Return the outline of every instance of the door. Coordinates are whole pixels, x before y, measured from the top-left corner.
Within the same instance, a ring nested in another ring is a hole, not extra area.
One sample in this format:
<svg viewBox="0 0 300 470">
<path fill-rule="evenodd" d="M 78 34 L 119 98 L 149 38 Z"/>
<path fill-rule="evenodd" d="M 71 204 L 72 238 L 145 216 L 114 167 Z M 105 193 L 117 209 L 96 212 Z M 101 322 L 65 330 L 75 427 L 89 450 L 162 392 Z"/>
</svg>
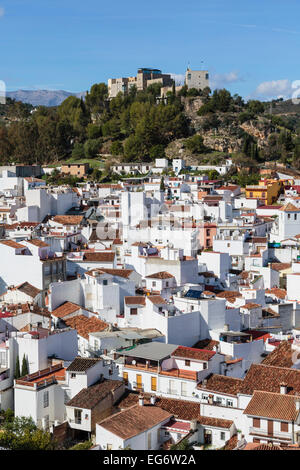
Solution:
<svg viewBox="0 0 300 470">
<path fill-rule="evenodd" d="M 140 390 L 142 389 L 142 375 L 140 374 L 136 374 L 136 387 L 139 391 Z"/>
<path fill-rule="evenodd" d="M 157 378 L 155 377 L 151 377 L 151 390 L 153 391 L 157 391 Z"/>
<path fill-rule="evenodd" d="M 268 420 L 268 434 L 269 436 L 273 436 L 273 422 L 272 420 Z"/>
</svg>

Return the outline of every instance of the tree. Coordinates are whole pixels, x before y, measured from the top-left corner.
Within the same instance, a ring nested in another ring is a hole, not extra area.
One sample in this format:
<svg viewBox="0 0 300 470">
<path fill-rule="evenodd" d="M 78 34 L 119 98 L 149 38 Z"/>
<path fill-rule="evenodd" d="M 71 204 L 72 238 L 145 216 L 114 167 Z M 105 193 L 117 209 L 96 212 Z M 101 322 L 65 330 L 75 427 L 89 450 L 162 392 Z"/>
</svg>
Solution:
<svg viewBox="0 0 300 470">
<path fill-rule="evenodd" d="M 164 193 L 165 189 L 164 178 L 162 175 L 160 183 L 160 191 L 163 191 Z"/>
<path fill-rule="evenodd" d="M 124 151 L 123 145 L 121 141 L 117 140 L 118 141 L 115 141 L 111 144 L 110 151 L 111 154 L 116 156 L 121 155 L 125 152 Z"/>
<path fill-rule="evenodd" d="M 94 158 L 99 153 L 101 146 L 101 140 L 99 139 L 88 139 L 84 144 L 84 153 L 85 157 L 90 158 Z"/>
<path fill-rule="evenodd" d="M 194 154 L 198 154 L 203 153 L 206 149 L 203 142 L 203 137 L 197 134 L 187 139 L 186 140 L 184 146 Z"/>
<path fill-rule="evenodd" d="M 89 450 L 92 446 L 93 445 L 92 441 L 85 441 L 76 444 L 68 449 L 69 450 Z"/>
<path fill-rule="evenodd" d="M 21 375 L 22 377 L 27 375 L 29 372 L 28 368 L 28 364 L 27 360 L 25 356 L 25 354 L 23 355 L 22 366 Z"/>
<path fill-rule="evenodd" d="M 37 428 L 37 427 L 31 418 L 23 417 L 15 417 L 11 422 L 5 421 L 2 428 L 2 432 L 0 434 L 0 446 L 12 450 L 55 450 L 57 443 L 52 438 L 50 433 Z"/>
<path fill-rule="evenodd" d="M 72 151 L 72 156 L 75 160 L 79 160 L 79 159 L 83 158 L 85 153 L 84 146 L 82 143 L 75 143 L 74 147 Z"/>
<path fill-rule="evenodd" d="M 20 366 L 19 357 L 17 354 L 16 360 L 15 371 L 14 378 L 17 379 L 21 377 Z"/>
</svg>

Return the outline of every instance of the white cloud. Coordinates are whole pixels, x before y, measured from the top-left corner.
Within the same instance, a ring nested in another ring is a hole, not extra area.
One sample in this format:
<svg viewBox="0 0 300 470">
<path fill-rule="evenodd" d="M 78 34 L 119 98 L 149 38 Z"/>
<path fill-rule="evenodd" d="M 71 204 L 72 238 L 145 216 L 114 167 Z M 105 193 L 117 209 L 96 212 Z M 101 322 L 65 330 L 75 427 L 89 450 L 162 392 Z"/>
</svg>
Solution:
<svg viewBox="0 0 300 470">
<path fill-rule="evenodd" d="M 235 71 L 230 71 L 232 72 L 221 74 L 212 74 L 211 76 L 210 83 L 210 87 L 213 89 L 219 89 L 223 88 L 232 83 L 234 83 L 239 82 L 244 80 L 239 74 L 239 72 Z"/>
<path fill-rule="evenodd" d="M 2 7 L 0 7 L 0 18 L 4 16 L 5 12 L 4 8 Z"/>
<path fill-rule="evenodd" d="M 277 98 L 291 99 L 293 94 L 295 92 L 295 88 L 292 83 L 292 82 L 287 79 L 283 79 L 277 80 L 268 81 L 260 83 L 254 91 L 250 96 L 252 98 L 266 99 Z"/>
</svg>

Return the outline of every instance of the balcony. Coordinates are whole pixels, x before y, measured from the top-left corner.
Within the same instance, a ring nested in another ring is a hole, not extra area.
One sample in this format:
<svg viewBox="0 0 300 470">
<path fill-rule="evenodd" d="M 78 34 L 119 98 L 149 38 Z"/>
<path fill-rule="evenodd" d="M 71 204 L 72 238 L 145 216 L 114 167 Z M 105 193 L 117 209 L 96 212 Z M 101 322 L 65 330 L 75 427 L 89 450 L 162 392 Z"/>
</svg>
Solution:
<svg viewBox="0 0 300 470">
<path fill-rule="evenodd" d="M 132 387 L 135 390 L 143 392 L 144 390 L 144 384 L 142 383 L 133 382 Z"/>
<path fill-rule="evenodd" d="M 190 380 L 197 381 L 198 379 L 198 372 L 196 371 L 191 371 L 179 369 L 171 369 L 169 370 L 162 370 L 160 371 L 160 375 L 162 375 L 180 378 Z"/>
<path fill-rule="evenodd" d="M 292 433 L 287 432 L 275 431 L 271 432 L 273 433 L 269 433 L 267 429 L 250 427 L 248 432 L 252 435 L 258 436 L 265 437 L 269 439 L 277 439 L 285 441 L 292 441 L 293 439 Z"/>
<path fill-rule="evenodd" d="M 129 364 L 125 363 L 124 366 L 125 369 L 128 368 L 136 369 L 145 371 L 146 372 L 151 372 L 158 373 L 158 367 L 144 364 L 143 363 Z"/>
</svg>

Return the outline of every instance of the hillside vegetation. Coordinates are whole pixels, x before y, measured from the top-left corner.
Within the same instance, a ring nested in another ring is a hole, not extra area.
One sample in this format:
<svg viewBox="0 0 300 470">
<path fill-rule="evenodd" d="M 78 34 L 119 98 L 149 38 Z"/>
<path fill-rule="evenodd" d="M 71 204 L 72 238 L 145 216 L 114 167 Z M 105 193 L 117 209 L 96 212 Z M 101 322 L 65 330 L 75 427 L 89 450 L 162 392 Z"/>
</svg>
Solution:
<svg viewBox="0 0 300 470">
<path fill-rule="evenodd" d="M 282 162 L 300 169 L 300 106 L 287 101 L 278 100 L 271 103 L 264 103 L 257 100 L 251 100 L 245 103 L 239 95 L 232 96 L 226 89 L 215 90 L 212 94 L 208 88 L 200 92 L 183 88 L 178 96 L 170 91 L 165 100 L 159 100 L 160 88 L 158 84 L 153 85 L 143 92 L 139 92 L 133 87 L 128 96 L 119 95 L 111 100 L 107 100 L 107 86 L 103 83 L 93 85 L 84 99 L 73 96 L 68 97 L 60 106 L 53 107 L 40 106 L 35 109 L 31 106 L 8 98 L 6 105 L 0 105 L 0 164 L 12 162 L 52 164 L 64 160 L 99 159 L 99 155 L 107 155 L 108 164 L 113 156 L 117 160 L 130 162 L 139 160 L 150 161 L 158 157 L 174 158 L 180 156 L 186 158 L 188 162 L 218 164 L 229 155 L 241 166 L 250 167 L 266 161 Z"/>
</svg>

